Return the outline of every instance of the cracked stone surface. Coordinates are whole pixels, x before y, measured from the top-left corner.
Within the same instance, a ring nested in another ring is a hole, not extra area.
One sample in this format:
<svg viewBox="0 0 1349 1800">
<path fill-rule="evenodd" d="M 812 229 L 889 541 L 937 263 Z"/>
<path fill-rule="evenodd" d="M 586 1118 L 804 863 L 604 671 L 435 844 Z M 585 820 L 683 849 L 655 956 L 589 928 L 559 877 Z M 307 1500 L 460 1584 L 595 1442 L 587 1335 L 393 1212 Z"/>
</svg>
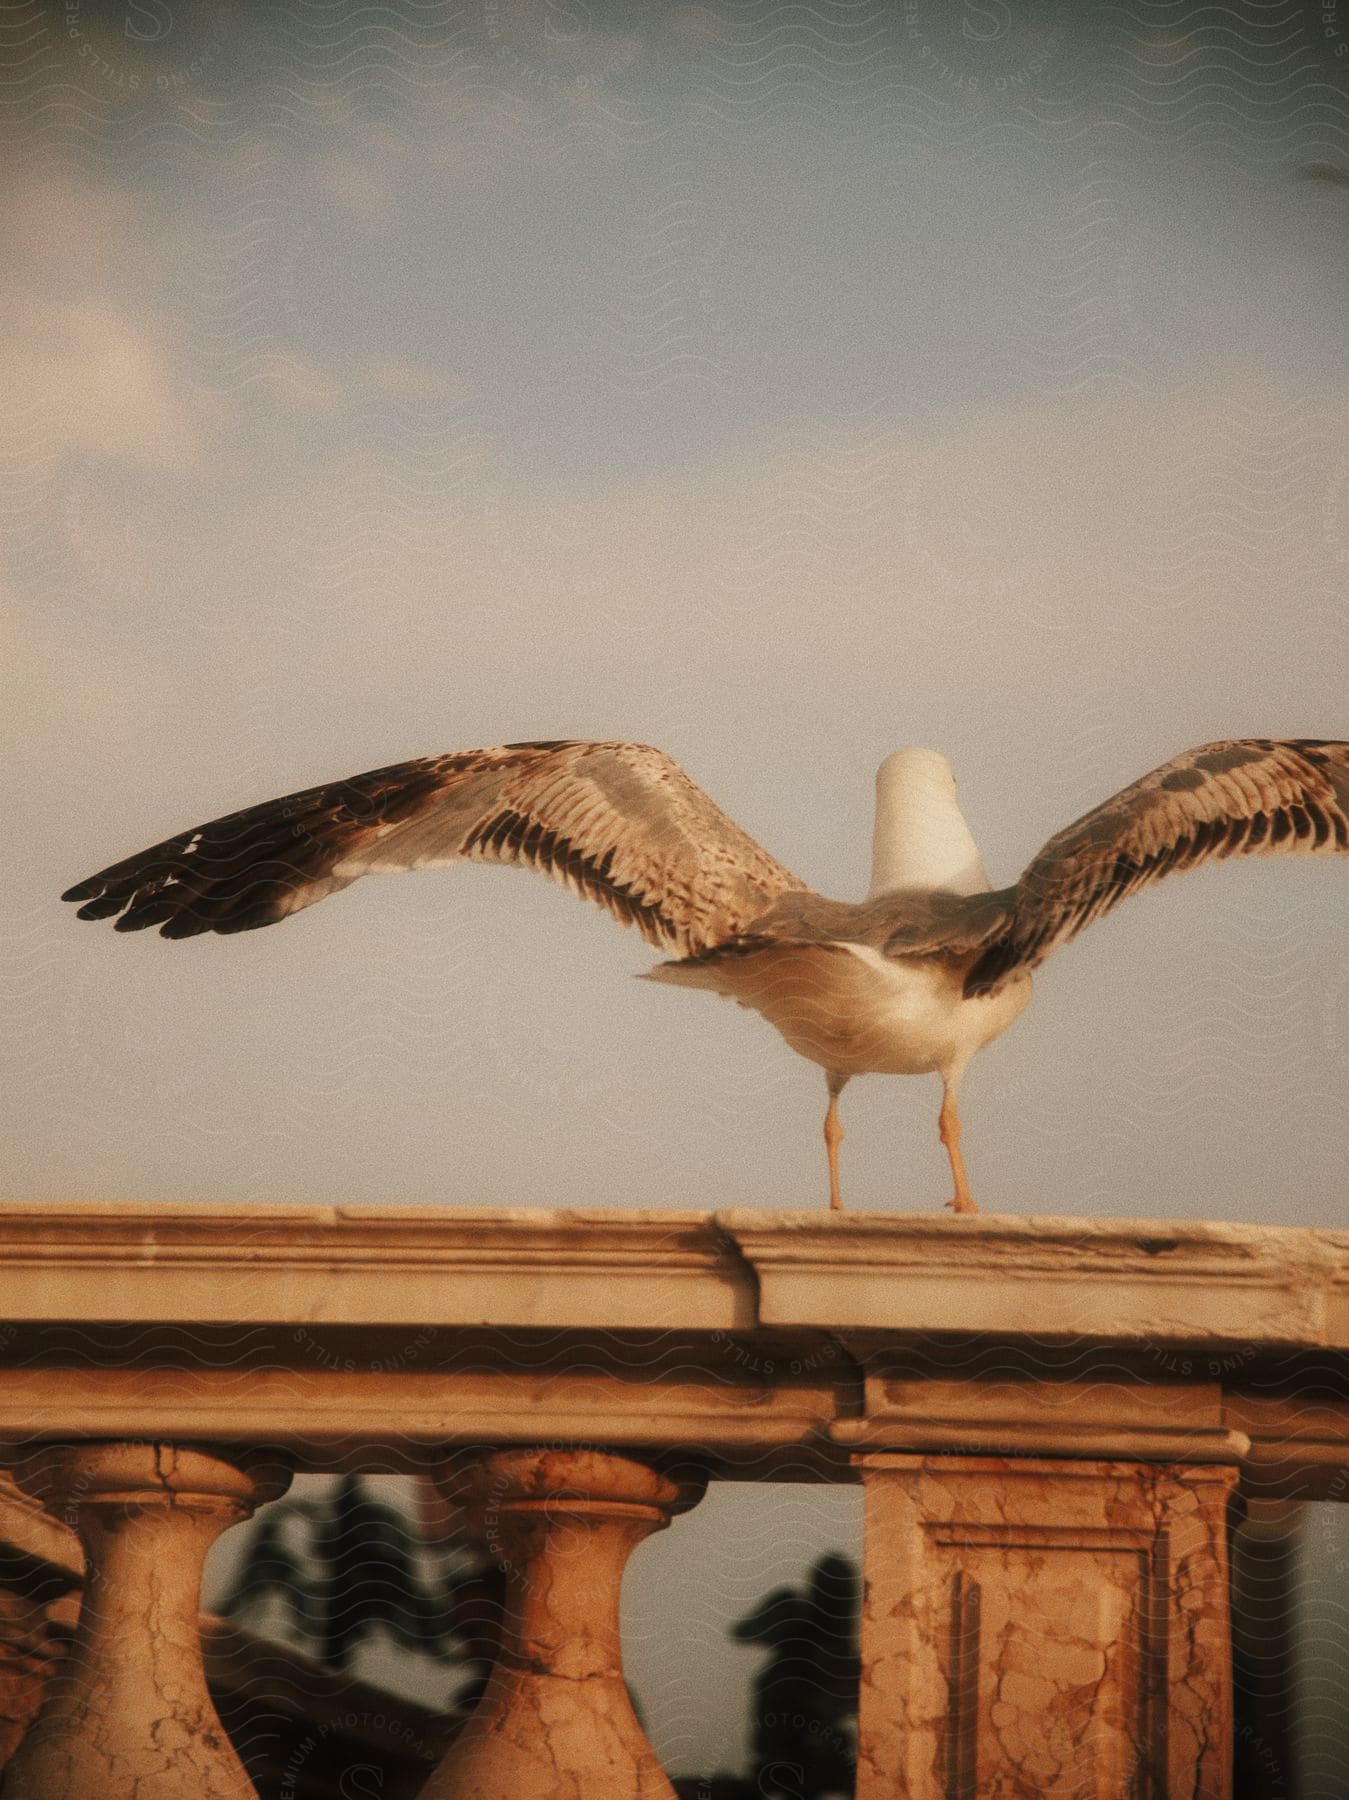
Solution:
<svg viewBox="0 0 1349 1800">
<path fill-rule="evenodd" d="M 215 1453 L 165 1444 L 90 1442 L 46 1448 L 15 1473 L 21 1485 L 76 1528 L 85 1552 L 87 1569 L 79 1622 L 69 1656 L 54 1679 L 41 1713 L 3 1774 L 2 1799 L 6 1800 L 257 1800 L 254 1790 L 223 1730 L 206 1688 L 198 1626 L 200 1576 L 208 1549 L 221 1532 L 285 1489 L 285 1477 L 273 1472 L 260 1476 Z"/>
<path fill-rule="evenodd" d="M 1230 1687 L 1224 1509 L 1236 1472 L 1222 1467 L 880 1454 L 860 1459 L 867 1495 L 866 1585 L 857 1800 L 1223 1800 L 1230 1792 Z"/>
<path fill-rule="evenodd" d="M 448 1493 L 473 1511 L 477 1533 L 508 1573 L 508 1596 L 502 1648 L 487 1689 L 473 1718 L 421 1792 L 419 1800 L 674 1800 L 674 1792 L 635 1716 L 623 1678 L 619 1629 L 619 1595 L 623 1568 L 636 1545 L 668 1523 L 682 1496 L 677 1484 L 636 1459 L 592 1450 L 514 1449 L 487 1456 Z"/>
</svg>

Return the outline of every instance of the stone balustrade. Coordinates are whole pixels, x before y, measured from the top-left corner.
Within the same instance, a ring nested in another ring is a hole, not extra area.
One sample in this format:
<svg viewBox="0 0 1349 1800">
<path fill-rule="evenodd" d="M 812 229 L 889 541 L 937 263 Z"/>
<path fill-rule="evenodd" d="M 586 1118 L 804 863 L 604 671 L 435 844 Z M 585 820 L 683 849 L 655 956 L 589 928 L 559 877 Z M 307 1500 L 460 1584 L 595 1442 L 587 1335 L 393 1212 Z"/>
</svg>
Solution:
<svg viewBox="0 0 1349 1800">
<path fill-rule="evenodd" d="M 640 1729 L 623 1682 L 617 1599 L 625 1561 L 651 1532 L 671 1528 L 716 1478 L 861 1483 L 867 1498 L 857 1800 L 976 1800 L 985 1794 L 1216 1800 L 1231 1793 L 1233 1744 L 1228 1569 L 1232 1508 L 1349 1497 L 1349 1234 L 1199 1224 L 998 1217 L 365 1208 L 10 1206 L 0 1213 L 0 1444 L 33 1517 L 77 1532 L 86 1572 L 74 1644 L 0 1782 L 0 1800 L 152 1800 L 255 1795 L 207 1693 L 198 1628 L 200 1567 L 212 1538 L 284 1487 L 292 1470 L 395 1469 L 426 1475 L 507 1572 L 502 1650 L 477 1711 L 422 1789 L 426 1800 L 670 1800 L 673 1790 Z"/>
</svg>

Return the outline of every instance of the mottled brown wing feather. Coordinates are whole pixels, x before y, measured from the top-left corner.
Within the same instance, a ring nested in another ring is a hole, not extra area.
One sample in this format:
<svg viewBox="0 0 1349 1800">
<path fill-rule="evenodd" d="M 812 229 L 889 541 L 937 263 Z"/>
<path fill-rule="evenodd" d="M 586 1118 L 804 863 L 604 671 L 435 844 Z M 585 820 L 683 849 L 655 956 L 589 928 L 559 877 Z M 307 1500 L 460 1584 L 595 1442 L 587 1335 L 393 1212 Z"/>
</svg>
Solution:
<svg viewBox="0 0 1349 1800">
<path fill-rule="evenodd" d="M 1247 739 L 1219 742 L 1190 750 L 1148 774 L 1050 839 L 1004 898 L 1009 902 L 1007 923 L 987 943 L 967 973 L 966 995 L 994 993 L 1015 974 L 1029 971 L 1095 919 L 1144 886 L 1204 862 L 1240 855 L 1311 855 L 1349 852 L 1349 743 L 1328 741 Z"/>
<path fill-rule="evenodd" d="M 687 956 L 733 936 L 780 893 L 803 885 L 733 824 L 666 754 L 645 745 L 548 740 L 411 760 L 247 808 L 170 838 L 75 885 L 62 898 L 79 903 L 81 919 L 117 918 L 118 931 L 156 927 L 168 938 L 269 926 L 367 873 L 431 867 L 468 859 L 532 866 L 601 905 L 659 949 Z"/>
</svg>

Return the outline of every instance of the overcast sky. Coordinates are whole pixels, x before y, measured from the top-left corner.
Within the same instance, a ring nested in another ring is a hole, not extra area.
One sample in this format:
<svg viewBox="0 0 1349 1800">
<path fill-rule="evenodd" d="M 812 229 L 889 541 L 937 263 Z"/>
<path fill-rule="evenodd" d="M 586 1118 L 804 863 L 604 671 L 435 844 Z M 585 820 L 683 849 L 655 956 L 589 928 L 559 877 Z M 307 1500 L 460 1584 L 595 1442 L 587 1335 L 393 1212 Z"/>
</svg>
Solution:
<svg viewBox="0 0 1349 1800">
<path fill-rule="evenodd" d="M 11 848 L 3 878 L 5 1190 L 18 1198 L 814 1208 L 825 1201 L 821 1076 L 745 1011 L 630 980 L 651 958 L 638 940 L 542 881 L 480 869 L 365 882 L 272 931 L 178 943 L 81 924 L 55 898 L 67 884 L 173 830 L 287 790 L 418 754 L 532 737 L 621 736 L 657 743 L 803 879 L 840 898 L 865 889 L 874 765 L 911 742 L 945 751 L 994 883 L 1009 882 L 1053 830 L 1176 751 L 1231 734 L 1349 736 L 1344 696 L 1349 538 L 1349 188 L 1298 171 L 1349 168 L 1344 92 L 1349 16 L 1332 4 L 1185 9 L 939 0 L 603 6 L 578 0 L 208 7 L 65 4 L 8 8 L 1 37 L 4 715 Z M 1043 969 L 1030 1010 L 972 1069 L 962 1093 L 971 1184 L 985 1210 L 1345 1225 L 1349 1079 L 1346 870 L 1322 860 L 1204 870 L 1130 902 Z M 844 1197 L 857 1209 L 933 1209 L 949 1193 L 934 1078 L 854 1082 L 845 1098 Z"/>
</svg>

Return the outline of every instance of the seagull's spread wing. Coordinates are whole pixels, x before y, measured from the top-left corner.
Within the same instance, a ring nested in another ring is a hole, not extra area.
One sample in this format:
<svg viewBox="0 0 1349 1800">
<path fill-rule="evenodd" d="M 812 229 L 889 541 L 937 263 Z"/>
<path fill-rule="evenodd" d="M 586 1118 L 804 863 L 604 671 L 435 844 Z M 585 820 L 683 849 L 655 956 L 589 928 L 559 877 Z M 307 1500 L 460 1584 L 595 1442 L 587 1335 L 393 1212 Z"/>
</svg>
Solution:
<svg viewBox="0 0 1349 1800">
<path fill-rule="evenodd" d="M 1050 839 L 1011 890 L 984 897 L 978 953 L 965 978 L 966 995 L 994 993 L 1015 975 L 1035 968 L 1058 946 L 1141 887 L 1199 863 L 1239 855 L 1311 855 L 1349 852 L 1349 744 L 1343 742 L 1252 740 L 1218 742 L 1186 752 L 1142 778 Z M 908 942 L 886 945 L 891 953 L 914 953 Z M 1003 903 L 1000 924 L 987 909 L 992 901 Z"/>
<path fill-rule="evenodd" d="M 118 931 L 158 926 L 165 937 L 234 932 L 272 924 L 367 874 L 426 868 L 467 859 L 529 865 L 603 906 L 660 950 L 693 955 L 738 933 L 780 893 L 804 886 L 723 814 L 668 756 L 651 747 L 622 743 L 557 741 L 508 745 L 414 760 L 253 806 L 179 834 L 74 886 L 62 898 L 80 903 L 80 918 L 117 917 Z"/>
</svg>

